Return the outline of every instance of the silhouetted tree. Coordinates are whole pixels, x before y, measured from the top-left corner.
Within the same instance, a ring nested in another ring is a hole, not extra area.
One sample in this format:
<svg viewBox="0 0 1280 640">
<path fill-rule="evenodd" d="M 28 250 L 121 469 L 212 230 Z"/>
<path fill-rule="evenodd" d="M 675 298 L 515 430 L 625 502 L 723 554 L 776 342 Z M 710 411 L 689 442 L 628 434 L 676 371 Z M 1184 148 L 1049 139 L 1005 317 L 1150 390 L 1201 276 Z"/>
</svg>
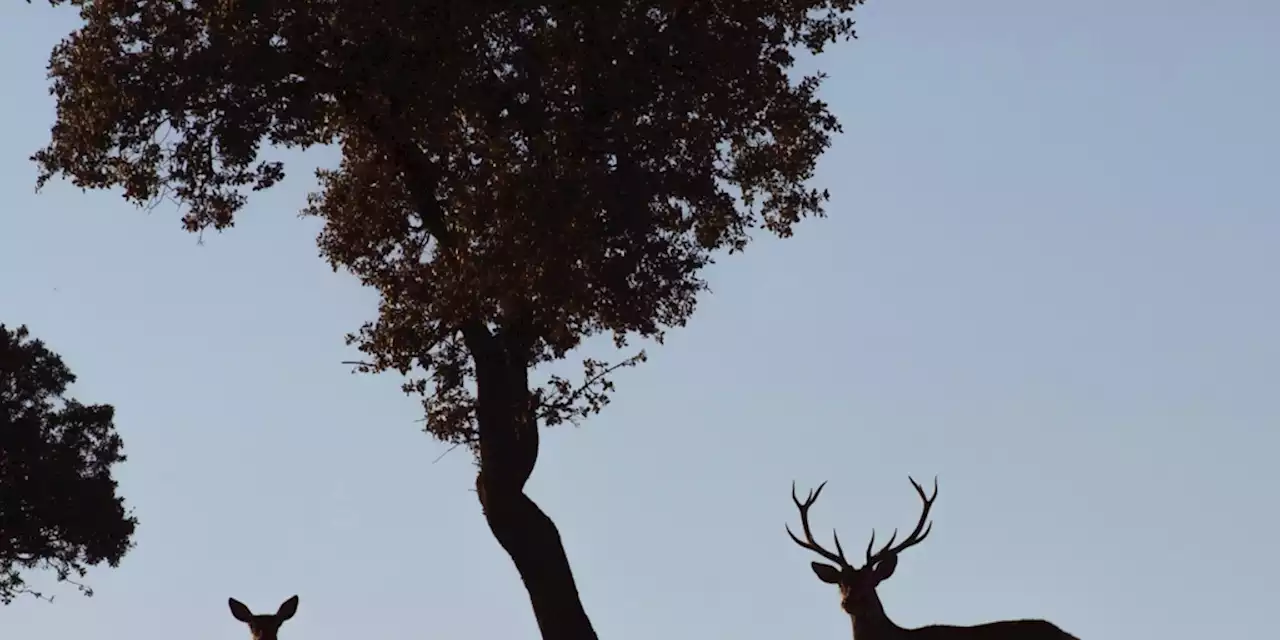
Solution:
<svg viewBox="0 0 1280 640">
<path fill-rule="evenodd" d="M 587 360 L 582 381 L 551 377 L 543 385 L 529 379 L 536 365 L 564 357 L 590 335 L 610 334 L 620 348 L 633 336 L 661 339 L 664 328 L 684 324 L 705 284 L 698 273 L 720 250 L 742 250 L 756 227 L 787 237 L 798 219 L 820 214 L 827 194 L 805 186 L 838 124 L 816 93 L 821 76 L 788 77 L 796 48 L 820 53 L 825 45 L 854 34 L 850 13 L 861 0 L 385 0 L 51 0 L 78 6 L 85 24 L 53 50 L 50 69 L 58 111 L 49 146 L 35 155 L 43 181 L 62 174 L 83 188 L 121 188 L 125 198 L 141 205 L 169 196 L 183 205 L 188 230 L 229 227 L 250 190 L 268 189 L 285 175 L 281 164 L 260 159 L 262 144 L 299 148 L 336 142 L 343 153 L 340 167 L 319 172 L 322 189 L 304 211 L 325 221 L 319 249 L 335 268 L 346 268 L 381 293 L 380 317 L 349 337 L 368 357 L 364 371 L 396 370 L 408 377 L 406 392 L 423 395 L 428 431 L 443 441 L 468 445 L 478 457 L 477 487 L 486 521 L 524 580 L 544 638 L 594 638 L 555 525 L 523 491 L 539 452 L 537 424 L 553 425 L 593 415 L 608 401 L 610 370 L 641 360 L 643 352 L 613 364 Z"/>
<path fill-rule="evenodd" d="M 114 568 L 129 550 L 137 521 L 127 513 L 111 473 L 113 465 L 124 460 L 121 441 L 113 426 L 114 407 L 107 405 L 86 405 L 62 396 L 76 378 L 57 354 L 47 349 L 41 341 L 31 339 L 25 325 L 11 331 L 0 323 L 0 601 L 6 604 L 22 593 L 42 595 L 29 589 L 22 574 L 30 570 L 52 570 L 59 580 L 71 582 L 89 596 L 93 591 L 72 577 L 84 577 L 87 568 L 105 562 Z"/>
</svg>

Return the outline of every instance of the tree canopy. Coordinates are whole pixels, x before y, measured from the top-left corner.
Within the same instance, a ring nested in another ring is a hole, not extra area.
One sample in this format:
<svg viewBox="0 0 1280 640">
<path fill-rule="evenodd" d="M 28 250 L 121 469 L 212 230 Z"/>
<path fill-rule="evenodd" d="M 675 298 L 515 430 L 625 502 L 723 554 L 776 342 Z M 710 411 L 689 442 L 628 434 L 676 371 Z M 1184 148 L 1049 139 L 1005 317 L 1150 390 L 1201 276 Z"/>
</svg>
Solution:
<svg viewBox="0 0 1280 640">
<path fill-rule="evenodd" d="M 31 339 L 25 325 L 11 331 L 0 323 L 0 602 L 7 603 L 23 593 L 42 595 L 30 589 L 22 574 L 32 570 L 51 570 L 59 581 L 73 581 L 84 593 L 91 594 L 89 587 L 76 581 L 90 567 L 104 563 L 116 567 L 130 547 L 137 521 L 127 512 L 112 475 L 112 467 L 125 460 L 121 440 L 113 426 L 114 407 L 106 404 L 87 405 L 63 396 L 76 378 L 59 356 L 38 340 Z"/>
<path fill-rule="evenodd" d="M 49 145 L 35 154 L 41 183 L 60 175 L 85 188 L 116 188 L 140 206 L 168 197 L 182 203 L 187 230 L 230 228 L 251 191 L 269 188 L 285 177 L 283 165 L 262 158 L 263 145 L 297 148 L 334 144 L 343 152 L 340 166 L 319 172 L 320 188 L 303 211 L 324 221 L 318 244 L 323 257 L 381 293 L 379 316 L 348 337 L 366 354 L 365 371 L 395 370 L 407 376 L 406 391 L 422 395 L 430 434 L 472 448 L 480 465 L 477 486 L 489 525 L 525 579 L 544 637 L 594 638 L 553 523 L 522 491 L 537 458 L 538 427 L 587 417 L 608 402 L 610 369 L 635 363 L 643 353 L 611 364 L 587 359 L 582 380 L 529 378 L 537 365 L 562 358 L 592 335 L 610 335 L 621 348 L 631 337 L 661 339 L 664 329 L 686 323 L 705 284 L 699 273 L 717 253 L 745 249 L 755 228 L 786 237 L 800 219 L 821 214 L 827 194 L 806 184 L 839 125 L 817 93 L 822 75 L 792 77 L 795 50 L 814 52 L 854 33 L 851 12 L 861 0 L 510 0 L 503 2 L 466 0 L 50 0 L 78 7 L 84 24 L 54 49 L 49 66 L 58 113 Z"/>
</svg>

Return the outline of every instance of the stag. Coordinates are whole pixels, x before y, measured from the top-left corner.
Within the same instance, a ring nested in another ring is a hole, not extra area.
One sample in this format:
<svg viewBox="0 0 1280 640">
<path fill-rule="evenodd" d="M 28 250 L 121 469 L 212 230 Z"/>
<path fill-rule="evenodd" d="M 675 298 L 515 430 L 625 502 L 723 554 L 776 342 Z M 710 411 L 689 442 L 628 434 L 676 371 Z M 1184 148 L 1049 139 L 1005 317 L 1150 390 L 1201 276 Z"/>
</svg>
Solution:
<svg viewBox="0 0 1280 640">
<path fill-rule="evenodd" d="M 893 575 L 901 552 L 924 541 L 933 527 L 928 515 L 937 496 L 937 480 L 935 476 L 932 495 L 927 495 L 921 484 L 909 478 L 924 505 L 915 529 L 896 546 L 897 529 L 883 547 L 876 551 L 874 530 L 866 549 L 865 562 L 861 568 L 854 568 L 846 559 L 837 534 L 833 531 L 835 552 L 829 551 L 816 542 L 811 530 L 808 512 L 825 486 L 825 482 L 810 492 L 805 500 L 800 501 L 793 482 L 792 498 L 799 511 L 804 540 L 797 537 L 787 524 L 787 533 L 795 543 L 835 564 L 812 562 L 810 566 L 819 579 L 825 583 L 838 585 L 841 597 L 841 607 L 851 617 L 854 640 L 1080 640 L 1048 621 L 1036 619 L 1005 620 L 970 626 L 934 625 L 917 628 L 902 628 L 887 616 L 876 590 L 879 584 Z"/>
</svg>

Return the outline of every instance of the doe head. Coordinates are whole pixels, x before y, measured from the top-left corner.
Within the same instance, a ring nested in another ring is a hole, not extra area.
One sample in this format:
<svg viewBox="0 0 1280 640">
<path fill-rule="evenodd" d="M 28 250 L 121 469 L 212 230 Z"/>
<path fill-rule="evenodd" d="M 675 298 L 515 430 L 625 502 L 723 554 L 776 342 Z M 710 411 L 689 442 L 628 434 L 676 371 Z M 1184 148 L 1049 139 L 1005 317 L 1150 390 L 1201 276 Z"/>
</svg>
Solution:
<svg viewBox="0 0 1280 640">
<path fill-rule="evenodd" d="M 228 603 L 233 616 L 238 620 L 245 623 L 249 626 L 253 640 L 277 640 L 278 631 L 281 625 L 295 615 L 300 599 L 295 595 L 283 602 L 274 614 L 258 615 L 254 614 L 242 603 L 233 598 L 229 598 Z"/>
<path fill-rule="evenodd" d="M 833 531 L 835 552 L 828 551 L 815 541 L 809 522 L 808 513 L 810 507 L 815 503 L 826 483 L 822 483 L 802 501 L 797 497 L 793 482 L 792 498 L 800 513 L 801 525 L 806 540 L 799 539 L 787 525 L 787 533 L 796 544 L 819 555 L 833 563 L 812 562 L 811 567 L 816 576 L 825 583 L 837 585 L 840 589 L 842 609 L 855 616 L 879 605 L 876 587 L 894 574 L 900 552 L 923 541 L 931 531 L 932 523 L 927 519 L 937 495 L 937 480 L 935 476 L 932 495 L 926 495 L 923 487 L 913 479 L 909 479 L 923 503 L 922 512 L 914 529 L 903 541 L 895 545 L 897 533 L 896 528 L 888 542 L 877 551 L 873 551 L 875 540 L 874 530 L 866 549 L 865 562 L 861 567 L 854 567 L 846 559 L 837 534 Z"/>
</svg>

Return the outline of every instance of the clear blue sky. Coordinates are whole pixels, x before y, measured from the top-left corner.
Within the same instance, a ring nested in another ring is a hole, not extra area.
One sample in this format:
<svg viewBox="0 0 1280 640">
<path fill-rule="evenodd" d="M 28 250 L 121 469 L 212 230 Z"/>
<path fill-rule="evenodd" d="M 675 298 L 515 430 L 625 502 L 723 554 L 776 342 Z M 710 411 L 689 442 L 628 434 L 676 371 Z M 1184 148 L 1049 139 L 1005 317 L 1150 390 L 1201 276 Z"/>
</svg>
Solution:
<svg viewBox="0 0 1280 640">
<path fill-rule="evenodd" d="M 860 547 L 871 529 L 911 525 L 918 505 L 905 476 L 942 478 L 934 533 L 880 590 L 890 615 L 904 626 L 1043 616 L 1084 638 L 1261 638 L 1272 625 L 1279 562 L 1275 459 L 1280 448 L 1280 260 L 1276 170 L 1280 12 L 1273 2 L 1132 0 L 1101 5 L 1015 1 L 876 0 L 861 12 L 860 40 L 827 56 L 827 96 L 848 130 L 823 161 L 820 182 L 834 192 L 829 219 L 808 222 L 791 241 L 767 240 L 714 268 L 713 288 L 690 327 L 675 332 L 646 366 L 620 377 L 616 404 L 581 428 L 550 432 L 530 491 L 560 525 L 587 607 L 602 638 L 848 638 L 835 589 L 818 582 L 782 529 L 794 516 L 788 485 L 831 482 L 814 515 L 821 530 L 838 525 L 849 547 Z M 197 246 L 170 209 L 141 214 L 115 196 L 55 185 L 36 197 L 28 155 L 44 143 L 52 116 L 43 70 L 49 47 L 74 25 L 72 13 L 12 1 L 0 3 L 0 147 L 0 320 L 27 324 L 74 366 L 81 398 L 115 404 L 130 460 L 120 471 L 123 490 L 142 522 L 136 548 L 119 570 L 93 573 L 93 599 L 63 588 L 55 605 L 28 600 L 0 610 L 0 635 L 17 638 L 153 640 L 247 638 L 224 604 L 230 595 L 265 613 L 296 592 L 302 603 L 284 638 L 535 638 L 536 628 L 517 573 L 489 534 L 474 498 L 471 460 L 460 450 L 431 465 L 444 448 L 419 432 L 417 404 L 398 392 L 398 379 L 350 376 L 341 335 L 373 315 L 375 297 L 316 258 L 316 223 L 295 217 L 312 185 L 309 165 L 333 163 L 333 154 L 309 154 L 282 187 L 257 197 L 237 228 Z"/>
</svg>

